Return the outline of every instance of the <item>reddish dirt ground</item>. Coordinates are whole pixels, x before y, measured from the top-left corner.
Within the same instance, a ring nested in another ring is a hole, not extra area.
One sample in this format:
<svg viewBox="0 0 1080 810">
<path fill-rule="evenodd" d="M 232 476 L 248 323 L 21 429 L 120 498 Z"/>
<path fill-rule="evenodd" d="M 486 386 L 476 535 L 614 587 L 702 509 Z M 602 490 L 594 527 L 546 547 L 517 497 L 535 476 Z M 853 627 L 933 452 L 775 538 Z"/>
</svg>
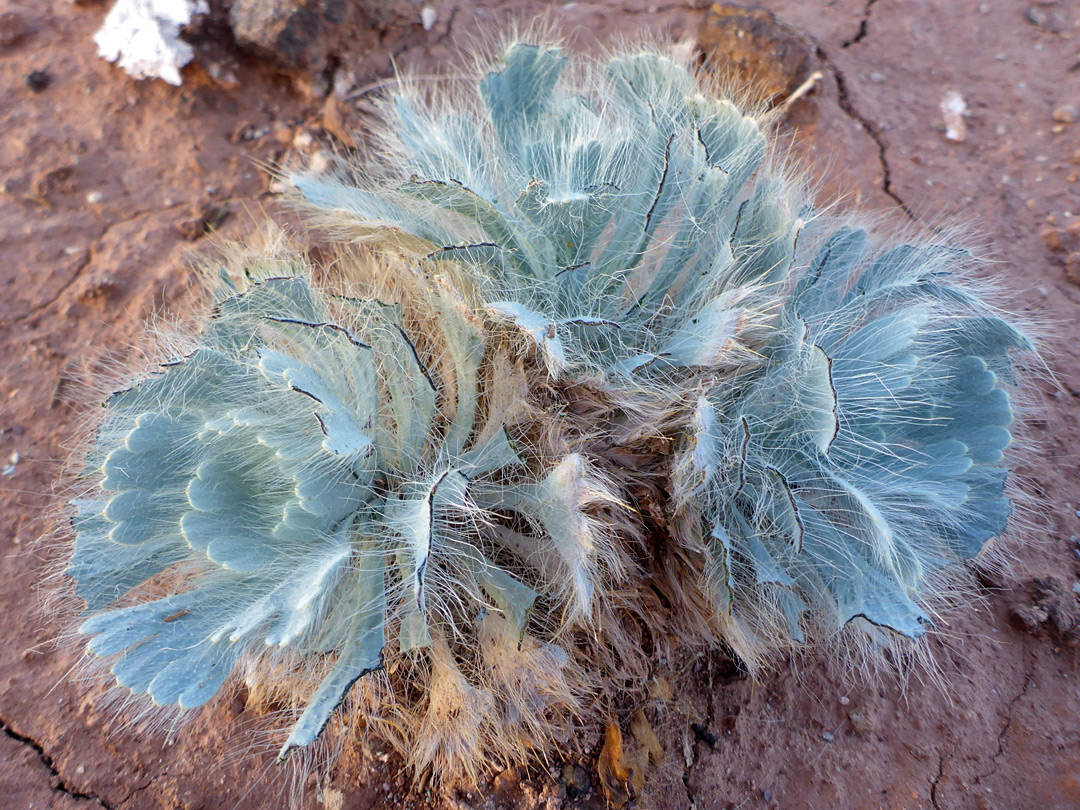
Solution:
<svg viewBox="0 0 1080 810">
<path fill-rule="evenodd" d="M 898 224 L 959 219 L 979 233 L 998 262 L 988 270 L 1016 292 L 1017 307 L 1047 324 L 1046 360 L 1057 382 L 1038 385 L 1032 433 L 1038 450 L 1020 471 L 1039 512 L 1011 578 L 984 583 L 984 602 L 957 615 L 932 647 L 947 680 L 945 689 L 918 677 L 860 684 L 813 656 L 757 680 L 719 674 L 707 656 L 680 683 L 689 715 L 664 732 L 674 785 L 648 801 L 656 808 L 910 808 L 1014 810 L 1080 807 L 1080 675 L 1076 648 L 1080 502 L 1078 402 L 1080 395 L 1080 289 L 1067 279 L 1080 271 L 1080 123 L 1054 122 L 1053 110 L 1080 103 L 1080 8 L 1076 3 L 960 0 L 786 0 L 760 3 L 814 39 L 823 80 L 816 93 L 794 105 L 783 127 L 820 175 L 830 198 L 838 193 Z M 91 39 L 105 7 L 60 0 L 0 2 L 0 467 L 18 456 L 12 474 L 0 477 L 0 600 L 7 629 L 0 642 L 0 805 L 12 808 L 252 808 L 284 805 L 288 773 L 272 766 L 272 755 L 245 742 L 243 703 L 223 700 L 188 724 L 173 740 L 113 723 L 97 703 L 99 688 L 67 679 L 72 656 L 50 645 L 61 626 L 40 608 L 48 548 L 34 541 L 46 530 L 55 479 L 80 419 L 66 382 L 102 351 L 126 351 L 155 311 L 183 311 L 192 289 L 188 257 L 204 219 L 220 220 L 223 237 L 242 237 L 276 201 L 260 164 L 282 160 L 296 131 L 319 132 L 323 104 L 265 65 L 217 51 L 238 82 L 224 87 L 199 66 L 186 70 L 183 88 L 133 80 L 96 57 Z M 428 73 L 481 36 L 537 14 L 581 48 L 645 32 L 675 39 L 695 36 L 705 7 L 650 2 L 437 2 L 434 30 L 398 22 L 355 34 L 340 60 L 358 88 L 391 74 L 391 64 Z M 309 808 L 423 807 L 430 797 L 410 792 L 396 758 L 348 756 L 300 802 Z M 542 768 L 502 775 L 484 792 L 448 800 L 449 806 L 514 810 L 604 806 L 596 792 L 566 796 L 567 763 L 555 763 L 563 779 Z M 960 91 L 971 110 L 964 143 L 945 139 L 938 102 L 948 89 Z M 49 73 L 50 85 L 34 93 L 24 78 L 37 69 Z M 361 121 L 363 109 L 349 105 L 340 114 Z"/>
</svg>

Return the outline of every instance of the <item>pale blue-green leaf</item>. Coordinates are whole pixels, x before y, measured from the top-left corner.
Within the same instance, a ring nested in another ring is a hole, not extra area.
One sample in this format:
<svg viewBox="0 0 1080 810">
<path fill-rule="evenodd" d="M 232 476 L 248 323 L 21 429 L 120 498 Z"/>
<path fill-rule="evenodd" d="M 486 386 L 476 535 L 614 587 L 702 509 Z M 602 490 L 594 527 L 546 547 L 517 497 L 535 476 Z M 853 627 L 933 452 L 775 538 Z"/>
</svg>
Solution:
<svg viewBox="0 0 1080 810">
<path fill-rule="evenodd" d="M 505 428 L 501 428 L 482 446 L 473 448 L 461 457 L 458 466 L 461 471 L 470 477 L 483 476 L 508 467 L 521 467 L 524 463 L 510 441 Z"/>
<path fill-rule="evenodd" d="M 844 538 L 823 522 L 808 533 L 806 552 L 816 560 L 820 574 L 835 602 L 839 620 L 844 623 L 861 616 L 874 624 L 885 627 L 912 638 L 923 635 L 929 619 L 902 586 L 892 577 L 884 575 Z"/>
<path fill-rule="evenodd" d="M 689 367 L 710 367 L 723 364 L 726 356 L 736 343 L 740 327 L 746 316 L 746 311 L 733 305 L 731 295 L 721 295 L 708 302 L 693 316 L 687 319 L 665 342 L 661 351 L 661 356 L 676 366 Z"/>
<path fill-rule="evenodd" d="M 463 314 L 452 301 L 438 300 L 436 306 L 440 316 L 439 325 L 444 335 L 454 368 L 456 395 L 456 406 L 453 417 L 445 434 L 443 448 L 447 458 L 456 458 L 462 454 L 474 429 L 477 409 L 481 361 L 484 353 L 484 340 L 480 329 Z"/>
<path fill-rule="evenodd" d="M 611 365 L 610 369 L 613 373 L 630 376 L 640 369 L 646 368 L 660 359 L 659 355 L 647 353 L 633 355 L 619 360 Z"/>
<path fill-rule="evenodd" d="M 503 213 L 490 202 L 454 180 L 445 181 L 434 179 L 406 183 L 399 187 L 401 193 L 430 203 L 448 211 L 464 216 L 476 223 L 485 239 L 479 241 L 490 241 L 518 260 L 518 271 L 535 273 L 536 269 L 542 266 L 537 245 L 518 239 L 514 228 L 506 219 Z"/>
<path fill-rule="evenodd" d="M 291 276 L 256 281 L 244 292 L 225 299 L 215 307 L 215 318 L 225 320 L 245 318 L 257 322 L 262 319 L 291 319 L 308 322 L 320 322 L 326 319 L 324 310 L 317 300 L 309 282 L 303 276 Z M 245 325 L 250 330 L 252 326 Z"/>
<path fill-rule="evenodd" d="M 317 689 L 290 733 L 279 754 L 279 760 L 283 759 L 292 749 L 308 745 L 320 735 L 335 708 L 342 702 L 353 684 L 360 678 L 382 666 L 382 653 L 385 643 L 385 559 L 380 555 L 366 555 L 361 557 L 352 584 L 340 595 L 353 605 L 352 621 L 345 643 L 333 668 Z"/>
<path fill-rule="evenodd" d="M 479 83 L 480 94 L 489 113 L 494 130 L 505 150 L 511 154 L 521 154 L 522 147 L 536 131 L 541 116 L 548 108 L 557 83 L 567 61 L 557 50 L 525 44 L 516 44 L 506 54 L 502 68 L 485 76 Z"/>
<path fill-rule="evenodd" d="M 390 200 L 385 193 L 368 191 L 331 179 L 318 179 L 314 177 L 295 174 L 290 177 L 290 182 L 302 195 L 307 202 L 317 208 L 342 212 L 353 215 L 358 223 L 376 227 L 399 230 L 436 245 L 454 242 L 453 232 L 438 224 L 433 217 L 415 214 L 404 206 Z"/>
<path fill-rule="evenodd" d="M 714 524 L 710 537 L 707 564 L 709 568 L 709 580 L 711 585 L 718 590 L 721 601 L 721 608 L 729 613 L 733 604 L 735 589 L 731 563 L 732 547 L 732 539 L 719 521 Z"/>
<path fill-rule="evenodd" d="M 717 438 L 719 431 L 719 418 L 714 405 L 705 397 L 699 397 L 694 415 L 693 429 L 694 433 L 694 445 L 692 460 L 702 482 L 708 482 L 717 472 L 723 454 Z"/>
<path fill-rule="evenodd" d="M 840 427 L 837 391 L 833 379 L 833 361 L 820 346 L 811 345 L 798 395 L 812 443 L 822 454 L 828 452 L 839 431 Z"/>
<path fill-rule="evenodd" d="M 589 520 L 582 510 L 582 505 L 591 494 L 586 460 L 579 454 L 571 454 L 553 468 L 542 481 L 535 483 L 519 483 L 475 492 L 474 497 L 481 506 L 493 509 L 512 509 L 532 521 L 539 523 L 550 540 L 572 584 L 577 609 L 587 613 L 591 608 L 595 586 L 592 578 L 593 562 L 596 552 L 594 536 Z"/>
<path fill-rule="evenodd" d="M 421 360 L 415 345 L 404 330 L 400 304 L 389 305 L 376 301 L 347 300 L 347 304 L 366 324 L 365 334 L 374 346 L 386 379 L 394 425 L 394 440 L 380 439 L 380 455 L 385 457 L 384 464 L 390 464 L 406 475 L 414 472 L 426 452 L 428 439 L 435 418 L 437 390 L 428 370 Z M 389 435 L 387 430 L 383 429 L 384 435 Z"/>
<path fill-rule="evenodd" d="M 404 543 L 398 554 L 398 563 L 407 590 L 404 601 L 406 614 L 402 624 L 402 651 L 406 652 L 430 641 L 426 626 L 425 606 L 426 602 L 425 575 L 436 540 L 435 511 L 440 508 L 466 509 L 467 479 L 458 470 L 448 470 L 428 483 L 416 483 L 406 496 L 388 503 L 385 511 L 387 528 L 401 537 Z M 424 623 L 423 631 L 418 625 L 419 621 Z"/>
<path fill-rule="evenodd" d="M 539 594 L 512 576 L 500 567 L 492 563 L 477 549 L 470 545 L 460 544 L 460 558 L 464 564 L 474 575 L 486 594 L 495 604 L 509 623 L 518 642 L 522 639 L 530 612 Z"/>
</svg>

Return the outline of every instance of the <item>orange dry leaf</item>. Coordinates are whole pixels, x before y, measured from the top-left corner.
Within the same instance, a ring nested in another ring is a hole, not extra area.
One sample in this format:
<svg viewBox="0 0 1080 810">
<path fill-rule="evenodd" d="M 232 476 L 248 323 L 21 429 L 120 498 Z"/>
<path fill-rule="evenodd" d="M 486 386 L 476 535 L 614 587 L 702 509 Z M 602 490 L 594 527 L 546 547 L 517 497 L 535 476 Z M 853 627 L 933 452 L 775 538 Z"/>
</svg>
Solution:
<svg viewBox="0 0 1080 810">
<path fill-rule="evenodd" d="M 623 761 L 622 736 L 620 729 L 613 723 L 609 722 L 605 727 L 604 744 L 597 763 L 598 775 L 607 800 L 612 805 L 618 808 L 626 806 L 633 797 L 629 783 L 631 772 Z"/>
<path fill-rule="evenodd" d="M 621 731 L 614 723 L 608 723 L 605 729 L 605 740 L 597 765 L 600 781 L 609 804 L 617 808 L 627 807 L 643 794 L 646 772 L 651 760 L 654 766 L 660 762 L 664 754 L 663 747 L 648 721 L 643 709 L 639 708 L 631 718 L 630 731 L 635 744 L 624 749 Z"/>
</svg>

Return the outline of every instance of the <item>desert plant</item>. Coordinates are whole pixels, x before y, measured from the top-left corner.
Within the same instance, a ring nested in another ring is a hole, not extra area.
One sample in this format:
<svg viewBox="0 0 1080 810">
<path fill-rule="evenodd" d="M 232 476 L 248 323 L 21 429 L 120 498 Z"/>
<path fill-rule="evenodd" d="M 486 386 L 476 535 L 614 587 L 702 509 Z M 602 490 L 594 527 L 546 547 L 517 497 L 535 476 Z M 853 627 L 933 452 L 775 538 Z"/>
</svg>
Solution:
<svg viewBox="0 0 1080 810">
<path fill-rule="evenodd" d="M 388 639 L 396 637 L 398 656 L 429 649 L 434 666 L 482 698 L 485 724 L 499 708 L 500 680 L 487 691 L 463 678 L 455 654 L 485 634 L 489 651 L 503 644 L 521 651 L 538 590 L 548 589 L 555 625 L 590 621 L 605 555 L 603 533 L 584 509 L 615 498 L 579 455 L 556 459 L 542 478 L 533 477 L 508 436 L 503 403 L 482 391 L 486 346 L 484 329 L 447 285 L 423 284 L 423 301 L 388 302 L 319 293 L 299 260 L 279 258 L 246 264 L 242 291 L 223 273 L 212 315 L 194 337 L 195 348 L 108 397 L 84 476 L 87 491 L 74 501 L 75 546 L 67 569 L 89 615 L 79 628 L 94 655 L 109 659 L 117 683 L 161 706 L 197 707 L 214 695 L 243 660 L 258 658 L 266 671 L 319 667 L 292 688 L 312 692 L 280 753 L 312 743 L 355 680 L 382 667 Z M 526 711 L 547 712 L 547 698 L 511 671 L 502 687 L 517 691 L 503 708 L 521 724 Z M 521 514 L 531 528 L 494 535 L 485 507 Z M 568 660 L 564 652 L 548 661 L 555 677 Z M 406 330 L 405 307 L 422 311 L 411 328 Z"/>
<path fill-rule="evenodd" d="M 590 70 L 580 86 L 560 81 L 569 60 L 557 49 L 519 43 L 507 51 L 500 66 L 480 80 L 478 97 L 456 95 L 424 104 L 419 89 L 407 85 L 389 98 L 382 167 L 356 166 L 352 177 L 296 175 L 291 179 L 309 204 L 333 212 L 328 221 L 357 235 L 399 238 L 404 233 L 430 248 L 429 260 L 456 260 L 472 268 L 490 312 L 516 325 L 535 343 L 553 374 L 574 365 L 578 374 L 725 366 L 745 362 L 764 331 L 772 286 L 787 271 L 798 226 L 798 195 L 775 173 L 755 174 L 767 152 L 763 129 L 727 100 L 706 96 L 684 66 L 653 52 L 626 54 Z"/>
<path fill-rule="evenodd" d="M 1015 355 L 1033 350 L 1029 339 L 972 292 L 969 252 L 919 239 L 892 245 L 813 210 L 796 184 L 768 157 L 765 125 L 705 92 L 686 68 L 655 52 L 626 53 L 565 78 L 567 60 L 558 49 L 517 43 L 480 82 L 477 97 L 439 96 L 425 102 L 419 89 L 405 85 L 387 100 L 384 169 L 327 177 L 295 176 L 293 182 L 308 203 L 330 211 L 356 235 L 409 234 L 432 261 L 451 258 L 469 266 L 490 301 L 488 308 L 515 323 L 536 345 L 551 370 L 574 382 L 593 380 L 612 401 L 648 422 L 636 434 L 681 440 L 671 540 L 693 557 L 679 576 L 696 579 L 718 609 L 722 634 L 751 667 L 766 659 L 768 651 L 802 643 L 810 625 L 830 635 L 856 617 L 912 637 L 921 635 L 942 574 L 1004 530 L 1010 509 L 1004 490 Z"/>
<path fill-rule="evenodd" d="M 728 639 L 749 662 L 760 660 L 770 649 L 805 642 L 808 629 L 830 635 L 855 619 L 917 639 L 931 622 L 927 610 L 947 589 L 947 573 L 1005 530 L 1011 509 L 1005 489 L 1013 410 L 1008 391 L 1016 381 L 1012 353 L 1032 351 L 1031 341 L 967 290 L 961 276 L 970 255 L 942 244 L 873 248 L 864 230 L 844 225 L 819 235 L 820 250 L 791 275 L 784 307 L 759 369 L 704 393 L 696 408 L 692 442 L 681 458 L 679 507 L 700 516 L 710 591 L 733 619 Z"/>
<path fill-rule="evenodd" d="M 295 258 L 270 257 L 225 274 L 211 316 L 194 334 L 192 351 L 109 398 L 84 474 L 69 571 L 90 615 L 79 627 L 122 685 L 161 704 L 198 705 L 213 695 L 244 660 L 249 672 L 286 672 L 298 680 L 281 688 L 306 704 L 282 751 L 313 742 L 354 681 L 392 659 L 381 689 L 359 689 L 369 728 L 392 713 L 382 730 L 419 766 L 475 777 L 481 760 L 513 759 L 546 745 L 581 707 L 580 691 L 607 689 L 612 660 L 636 655 L 620 622 L 652 627 L 666 620 L 624 571 L 637 571 L 666 592 L 676 622 L 697 614 L 693 630 L 674 634 L 701 644 L 724 640 L 749 664 L 855 622 L 920 636 L 944 576 L 1004 530 L 1010 509 L 1005 487 L 1016 353 L 1031 350 L 1025 336 L 970 291 L 967 254 L 946 244 L 886 242 L 815 212 L 769 151 L 764 122 L 717 98 L 682 65 L 648 49 L 571 69 L 559 49 L 517 43 L 479 83 L 476 93 L 423 93 L 407 82 L 388 96 L 382 158 L 334 175 L 296 175 L 291 181 L 334 238 L 383 253 L 383 263 L 337 254 L 365 291 L 314 288 L 309 269 Z M 646 482 L 665 497 L 667 532 L 653 554 L 627 539 L 641 532 L 618 505 L 626 488 Z M 648 469 L 613 463 L 597 447 L 605 442 L 648 453 Z"/>
</svg>

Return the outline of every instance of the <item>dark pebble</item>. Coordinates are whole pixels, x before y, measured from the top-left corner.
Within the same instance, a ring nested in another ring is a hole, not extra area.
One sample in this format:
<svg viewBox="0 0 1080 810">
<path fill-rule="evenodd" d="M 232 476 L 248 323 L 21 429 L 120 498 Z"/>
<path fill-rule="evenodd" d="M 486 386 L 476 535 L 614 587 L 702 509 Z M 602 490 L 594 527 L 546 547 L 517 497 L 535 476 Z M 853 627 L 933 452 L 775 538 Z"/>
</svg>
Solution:
<svg viewBox="0 0 1080 810">
<path fill-rule="evenodd" d="M 50 75 L 46 72 L 42 70 L 34 70 L 25 77 L 26 85 L 35 93 L 40 93 L 50 85 L 52 80 Z"/>
<path fill-rule="evenodd" d="M 579 765 L 567 765 L 562 768 L 559 781 L 565 788 L 567 797 L 571 799 L 587 795 L 592 787 L 591 778 L 589 772 Z"/>
<path fill-rule="evenodd" d="M 697 739 L 705 743 L 714 749 L 717 744 L 717 738 L 715 734 L 710 731 L 707 727 L 701 724 L 693 723 L 690 726 Z"/>
<path fill-rule="evenodd" d="M 1026 20 L 1033 25 L 1040 27 L 1045 26 L 1048 21 L 1048 16 L 1046 12 L 1036 6 L 1032 5 L 1025 10 L 1024 15 Z"/>
</svg>

